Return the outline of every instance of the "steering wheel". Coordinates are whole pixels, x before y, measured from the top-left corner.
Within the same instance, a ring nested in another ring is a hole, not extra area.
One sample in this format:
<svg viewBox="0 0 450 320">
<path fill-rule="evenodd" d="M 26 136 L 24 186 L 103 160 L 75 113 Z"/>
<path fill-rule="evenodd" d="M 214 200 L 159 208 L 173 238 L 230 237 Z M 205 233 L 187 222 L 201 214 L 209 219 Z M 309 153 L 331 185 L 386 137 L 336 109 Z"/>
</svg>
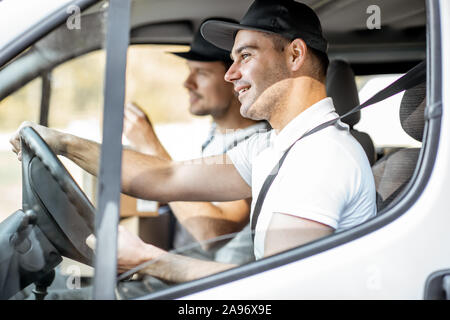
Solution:
<svg viewBox="0 0 450 320">
<path fill-rule="evenodd" d="M 31 127 L 25 127 L 20 130 L 22 157 L 22 199 L 23 213 L 32 210 L 37 217 L 36 224 L 45 236 L 61 255 L 88 265 L 93 265 L 93 251 L 85 243 L 86 238 L 94 232 L 94 221 L 95 209 L 89 200 L 55 154 L 37 132 Z"/>
</svg>

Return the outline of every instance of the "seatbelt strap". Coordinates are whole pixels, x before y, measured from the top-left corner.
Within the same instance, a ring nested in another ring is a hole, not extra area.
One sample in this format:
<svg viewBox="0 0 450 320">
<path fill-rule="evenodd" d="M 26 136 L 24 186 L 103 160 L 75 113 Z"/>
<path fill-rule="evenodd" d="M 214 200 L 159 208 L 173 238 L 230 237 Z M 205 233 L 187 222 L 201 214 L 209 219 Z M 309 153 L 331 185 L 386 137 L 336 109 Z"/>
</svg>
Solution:
<svg viewBox="0 0 450 320">
<path fill-rule="evenodd" d="M 207 140 L 203 143 L 201 149 L 203 154 L 204 151 L 213 140 L 215 135 L 216 127 L 216 123 L 213 122 L 209 131 Z"/>
<path fill-rule="evenodd" d="M 408 71 L 407 73 L 387 87 L 377 93 L 365 102 L 355 107 L 351 110 L 343 115 L 323 123 L 305 133 L 292 144 L 285 152 L 278 162 L 271 171 L 264 182 L 259 194 L 253 211 L 251 223 L 252 234 L 253 242 L 255 235 L 255 230 L 258 218 L 261 211 L 264 200 L 271 185 L 278 174 L 281 167 L 289 152 L 298 141 L 308 136 L 332 125 L 335 125 L 339 120 L 368 106 L 379 102 L 388 98 L 400 92 L 411 88 L 426 81 L 426 61 L 423 61 Z"/>
<path fill-rule="evenodd" d="M 253 135 L 256 131 L 250 131 L 248 135 L 247 134 L 243 134 L 239 136 L 232 141 L 225 145 L 225 146 L 221 154 L 224 154 L 246 139 L 250 137 L 249 136 Z M 208 139 L 202 144 L 202 153 L 205 153 L 204 152 L 211 142 L 215 139 L 216 133 L 215 133 L 217 126 L 215 123 L 213 123 L 210 130 L 208 135 Z M 261 129 L 257 129 L 258 131 L 262 129 L 266 130 L 271 127 L 267 124 L 263 129 L 261 126 Z M 251 127 L 249 127 L 245 129 L 249 129 Z M 254 126 L 256 125 L 252 125 L 252 127 Z"/>
</svg>

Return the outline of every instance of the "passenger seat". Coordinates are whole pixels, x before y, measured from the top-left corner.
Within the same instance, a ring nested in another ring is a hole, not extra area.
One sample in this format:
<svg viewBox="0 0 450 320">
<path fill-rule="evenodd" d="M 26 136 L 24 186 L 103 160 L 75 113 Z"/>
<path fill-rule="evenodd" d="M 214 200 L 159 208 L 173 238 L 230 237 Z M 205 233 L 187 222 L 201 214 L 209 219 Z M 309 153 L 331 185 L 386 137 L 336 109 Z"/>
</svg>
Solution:
<svg viewBox="0 0 450 320">
<path fill-rule="evenodd" d="M 392 153 L 384 157 L 373 166 L 372 169 L 374 175 L 378 199 L 377 202 L 378 211 L 382 210 L 390 203 L 395 200 L 410 180 L 415 170 L 420 151 L 420 148 L 405 148 Z M 399 112 L 400 114 L 400 120 L 402 127 L 406 133 L 416 140 L 421 142 L 425 123 L 424 116 L 424 111 L 426 103 L 426 84 L 422 83 L 406 91 L 402 99 Z"/>
<path fill-rule="evenodd" d="M 332 98 L 336 111 L 341 116 L 356 106 L 360 104 L 354 73 L 352 69 L 348 63 L 342 60 L 334 60 L 330 62 L 327 74 L 326 87 L 327 95 Z M 376 151 L 372 140 L 368 134 L 357 130 L 353 128 L 360 120 L 361 115 L 360 110 L 340 120 L 350 126 L 350 132 L 362 146 L 372 167 L 376 160 Z"/>
</svg>

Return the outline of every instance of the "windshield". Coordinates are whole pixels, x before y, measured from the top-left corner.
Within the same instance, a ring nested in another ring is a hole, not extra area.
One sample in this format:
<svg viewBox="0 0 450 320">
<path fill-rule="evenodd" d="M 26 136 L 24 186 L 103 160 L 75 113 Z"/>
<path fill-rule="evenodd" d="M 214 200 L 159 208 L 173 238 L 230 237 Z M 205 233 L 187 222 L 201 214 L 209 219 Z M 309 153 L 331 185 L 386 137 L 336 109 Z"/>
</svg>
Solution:
<svg viewBox="0 0 450 320">
<path fill-rule="evenodd" d="M 4 48 L 10 42 L 18 37 L 18 36 L 34 26 L 50 14 L 65 6 L 73 0 L 42 0 L 38 1 L 20 0 L 4 0 L 0 2 L 0 30 L 8 30 L 8 32 L 0 32 L 0 50 Z"/>
<path fill-rule="evenodd" d="M 23 121 L 38 123 L 64 131 L 82 133 L 84 137 L 101 142 L 101 136 L 105 66 L 106 0 L 83 11 L 79 10 L 74 20 L 69 16 L 65 22 L 19 54 L 0 70 L 0 190 L 2 196 L 0 211 L 0 299 L 42 299 L 46 294 L 32 292 L 36 287 L 36 280 L 56 296 L 62 291 L 78 292 L 90 284 L 93 273 L 93 252 L 85 243 L 85 239 L 94 232 L 95 196 L 96 182 L 86 182 L 88 174 L 77 169 L 76 165 L 63 157 L 52 154 L 33 131 L 22 132 L 21 138 L 24 148 L 24 156 L 20 162 L 11 150 L 8 140 Z M 37 23 L 50 13 L 69 1 L 43 1 L 45 10 L 41 8 L 37 9 L 33 18 Z M 26 1 L 16 2 L 17 7 L 10 1 L 6 1 L 11 17 L 15 17 L 12 10 L 16 8 L 17 20 L 22 22 L 22 11 L 17 8 Z M 96 121 L 91 130 L 87 130 L 86 121 Z M 85 297 L 90 297 L 92 289 L 88 288 Z M 15 28 L 16 34 L 22 32 Z M 34 25 L 27 21 L 27 26 Z M 6 13 L 0 9 L 1 15 Z"/>
</svg>

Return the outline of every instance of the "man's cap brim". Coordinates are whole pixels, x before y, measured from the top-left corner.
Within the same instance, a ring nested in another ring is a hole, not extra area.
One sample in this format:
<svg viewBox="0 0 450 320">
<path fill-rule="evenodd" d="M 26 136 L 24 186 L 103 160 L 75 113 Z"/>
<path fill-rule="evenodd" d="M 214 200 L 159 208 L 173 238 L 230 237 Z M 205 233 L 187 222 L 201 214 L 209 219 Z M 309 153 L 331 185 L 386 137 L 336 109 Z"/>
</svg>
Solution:
<svg viewBox="0 0 450 320">
<path fill-rule="evenodd" d="M 275 33 L 272 31 L 266 30 L 261 28 L 253 27 L 235 23 L 232 23 L 215 20 L 210 20 L 201 25 L 201 33 L 205 40 L 220 48 L 231 52 L 234 44 L 234 39 L 237 32 L 241 30 L 248 30 L 264 32 L 269 33 Z"/>
</svg>

